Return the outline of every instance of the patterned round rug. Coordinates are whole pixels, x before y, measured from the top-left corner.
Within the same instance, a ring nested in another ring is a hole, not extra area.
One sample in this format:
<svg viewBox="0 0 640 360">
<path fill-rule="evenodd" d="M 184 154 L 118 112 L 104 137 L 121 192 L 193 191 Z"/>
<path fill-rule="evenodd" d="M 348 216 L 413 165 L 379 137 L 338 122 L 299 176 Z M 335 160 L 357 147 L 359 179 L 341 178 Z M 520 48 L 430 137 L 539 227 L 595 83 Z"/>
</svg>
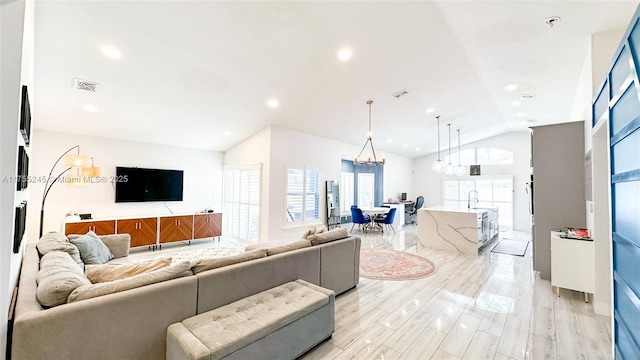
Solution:
<svg viewBox="0 0 640 360">
<path fill-rule="evenodd" d="M 360 276 L 368 279 L 385 280 L 410 280 L 422 278 L 432 275 L 436 272 L 436 266 L 429 260 L 421 256 L 405 252 L 390 250 L 361 249 L 360 260 Z"/>
</svg>

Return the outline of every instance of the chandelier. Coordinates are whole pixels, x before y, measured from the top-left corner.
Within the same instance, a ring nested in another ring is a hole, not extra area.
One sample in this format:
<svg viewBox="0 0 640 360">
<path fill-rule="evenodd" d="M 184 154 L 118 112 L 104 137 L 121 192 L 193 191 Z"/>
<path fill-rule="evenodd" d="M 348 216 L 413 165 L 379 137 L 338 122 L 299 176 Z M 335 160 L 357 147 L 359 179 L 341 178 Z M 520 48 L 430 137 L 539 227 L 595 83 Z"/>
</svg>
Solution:
<svg viewBox="0 0 640 360">
<path fill-rule="evenodd" d="M 367 139 L 359 154 L 354 157 L 354 165 L 361 166 L 376 166 L 385 164 L 385 155 L 383 152 L 380 159 L 378 159 L 372 142 L 371 117 L 371 106 L 374 101 L 370 100 L 366 102 L 369 106 L 369 129 Z M 362 157 L 368 144 L 371 151 L 366 154 L 366 157 Z"/>
</svg>

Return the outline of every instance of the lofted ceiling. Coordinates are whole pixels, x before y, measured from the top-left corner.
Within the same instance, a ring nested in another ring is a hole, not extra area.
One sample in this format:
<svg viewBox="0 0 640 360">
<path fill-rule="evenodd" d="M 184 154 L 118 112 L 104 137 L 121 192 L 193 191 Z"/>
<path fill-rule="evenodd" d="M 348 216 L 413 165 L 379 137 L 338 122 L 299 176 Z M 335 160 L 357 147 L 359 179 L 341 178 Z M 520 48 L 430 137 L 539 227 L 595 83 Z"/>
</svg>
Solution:
<svg viewBox="0 0 640 360">
<path fill-rule="evenodd" d="M 366 139 L 368 118 L 367 100 L 372 99 L 373 138 L 377 149 L 413 158 L 436 151 L 436 115 L 442 116 L 442 144 L 446 145 L 445 123 L 464 133 L 462 144 L 510 131 L 525 131 L 528 126 L 578 120 L 568 118 L 582 65 L 589 49 L 590 34 L 627 27 L 638 1 L 478 1 L 247 2 L 177 1 L 35 1 L 34 125 L 40 129 L 211 150 L 224 151 L 270 124 L 361 146 Z M 74 77 L 99 83 L 96 93 L 73 89 Z M 345 46 L 353 50 L 353 57 L 347 62 L 338 61 L 337 51 Z M 110 45 L 122 52 L 119 59 L 106 58 L 101 49 Z M 543 20 L 556 15 L 562 19 L 551 28 Z M 267 107 L 268 99 L 278 98 L 278 108 Z M 408 94 L 397 99 L 391 95 L 406 88 Z M 522 94 L 536 95 L 534 99 L 520 100 Z M 84 111 L 84 105 L 93 105 L 96 111 Z M 518 85 L 516 90 L 506 90 L 508 84 Z"/>
</svg>

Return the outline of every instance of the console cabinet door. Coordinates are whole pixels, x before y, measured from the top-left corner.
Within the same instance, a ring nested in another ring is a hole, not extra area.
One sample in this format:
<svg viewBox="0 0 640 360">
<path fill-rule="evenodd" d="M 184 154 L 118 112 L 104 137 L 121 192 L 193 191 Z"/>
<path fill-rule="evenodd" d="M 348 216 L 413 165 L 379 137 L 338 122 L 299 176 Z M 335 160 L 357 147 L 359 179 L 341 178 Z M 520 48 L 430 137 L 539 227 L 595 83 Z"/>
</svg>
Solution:
<svg viewBox="0 0 640 360">
<path fill-rule="evenodd" d="M 198 239 L 210 237 L 214 237 L 221 236 L 221 228 L 222 214 L 218 213 L 208 213 L 206 214 L 196 214 L 194 217 L 194 239 Z"/>
<path fill-rule="evenodd" d="M 193 216 L 173 216 L 169 217 L 162 217 L 160 221 L 160 243 L 165 243 L 169 242 L 190 240 L 192 239 L 193 221 Z"/>
<path fill-rule="evenodd" d="M 65 235 L 74 234 L 85 234 L 90 231 L 94 232 L 98 235 L 107 235 L 115 233 L 115 220 L 107 220 L 103 221 L 80 222 L 74 223 L 65 223 Z"/>
<path fill-rule="evenodd" d="M 157 218 L 143 218 L 141 219 L 133 219 L 117 220 L 117 232 L 120 234 L 130 234 L 131 238 L 131 247 L 156 245 L 157 223 Z"/>
</svg>

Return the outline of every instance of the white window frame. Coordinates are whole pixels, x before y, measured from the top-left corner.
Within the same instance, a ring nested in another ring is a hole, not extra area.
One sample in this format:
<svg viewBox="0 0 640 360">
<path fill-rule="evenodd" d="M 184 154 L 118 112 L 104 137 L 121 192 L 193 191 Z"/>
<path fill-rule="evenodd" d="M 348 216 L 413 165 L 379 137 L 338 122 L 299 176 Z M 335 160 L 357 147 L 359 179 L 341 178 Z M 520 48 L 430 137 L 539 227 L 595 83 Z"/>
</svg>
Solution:
<svg viewBox="0 0 640 360">
<path fill-rule="evenodd" d="M 353 203 L 355 194 L 355 174 L 352 172 L 341 172 L 340 193 L 341 214 L 350 214 L 350 208 Z"/>
<path fill-rule="evenodd" d="M 261 198 L 262 176 L 262 164 L 254 164 L 256 165 L 236 166 L 225 166 L 223 169 L 223 197 L 222 201 L 223 207 L 223 232 L 225 236 L 229 236 L 243 240 L 258 242 L 260 238 L 261 217 L 260 214 Z M 258 184 L 247 183 L 248 188 L 243 189 L 241 183 L 243 173 L 251 178 L 251 175 L 255 176 L 256 170 L 258 175 Z M 238 177 L 239 188 L 228 189 L 228 176 L 231 171 Z M 245 217 L 240 216 L 241 208 L 247 212 Z M 256 190 L 258 194 L 249 194 L 252 187 Z M 229 197 L 230 192 L 233 193 L 231 200 Z M 243 224 L 243 218 L 246 218 L 246 223 Z M 241 193 L 248 194 L 244 198 Z"/>
<path fill-rule="evenodd" d="M 513 176 L 507 175 L 488 175 L 486 176 L 477 176 L 455 177 L 446 177 L 442 178 L 441 188 L 442 194 L 442 204 L 447 206 L 447 202 L 454 201 L 458 202 L 460 208 L 467 208 L 467 198 L 460 199 L 459 185 L 461 181 L 474 181 L 474 189 L 477 189 L 477 181 L 484 181 L 507 180 L 511 180 L 511 194 L 510 201 L 499 201 L 494 199 L 493 185 L 492 188 L 492 199 L 488 202 L 492 203 L 488 207 L 497 207 L 496 204 L 511 204 L 511 216 L 510 223 L 513 228 L 515 207 L 514 209 L 513 183 Z M 454 181 L 458 182 L 458 199 L 446 198 L 445 183 L 448 181 Z M 499 224 L 508 224 L 509 222 L 504 221 L 505 214 L 498 213 L 499 219 L 503 219 Z M 486 200 L 485 198 L 480 200 Z"/>
<path fill-rule="evenodd" d="M 297 227 L 307 225 L 316 225 L 322 223 L 321 214 L 321 190 L 320 169 L 316 167 L 312 167 L 304 165 L 300 166 L 290 165 L 285 165 L 284 182 L 284 212 L 283 216 L 284 228 Z M 298 220 L 288 221 L 288 205 L 287 200 L 289 193 L 288 174 L 290 169 L 302 170 L 303 174 L 302 195 L 302 218 Z M 316 199 L 316 206 L 315 213 L 317 214 L 315 218 L 308 218 L 305 210 L 307 207 L 307 196 L 311 193 L 307 193 L 307 173 L 312 171 L 317 172 L 317 184 L 314 195 Z"/>
</svg>

